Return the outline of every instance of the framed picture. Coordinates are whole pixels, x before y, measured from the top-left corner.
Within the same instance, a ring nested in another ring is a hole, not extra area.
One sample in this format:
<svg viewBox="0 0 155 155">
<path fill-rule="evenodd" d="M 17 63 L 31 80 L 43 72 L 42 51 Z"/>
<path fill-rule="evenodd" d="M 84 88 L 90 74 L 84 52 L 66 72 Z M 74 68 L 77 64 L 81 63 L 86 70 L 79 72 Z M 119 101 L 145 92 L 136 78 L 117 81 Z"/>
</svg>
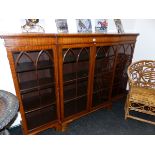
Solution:
<svg viewBox="0 0 155 155">
<path fill-rule="evenodd" d="M 39 21 L 40 23 L 40 19 L 25 19 L 24 22 L 25 22 L 24 25 L 21 26 L 21 28 L 22 32 L 33 33 L 42 33 L 46 31 L 44 29 L 41 25 L 40 27 Z M 42 22 L 44 21 L 42 20 L 41 20 Z"/>
<path fill-rule="evenodd" d="M 77 28 L 77 32 L 82 33 L 91 33 L 92 31 L 92 27 L 91 20 L 89 19 L 76 19 Z"/>
<path fill-rule="evenodd" d="M 68 33 L 68 28 L 67 19 L 57 19 L 55 20 L 58 33 Z"/>
<path fill-rule="evenodd" d="M 95 32 L 98 33 L 107 33 L 108 25 L 108 20 L 106 19 L 95 19 Z"/>
<path fill-rule="evenodd" d="M 124 33 L 124 31 L 122 23 L 120 19 L 114 19 L 114 20 L 117 30 L 118 33 Z"/>
</svg>

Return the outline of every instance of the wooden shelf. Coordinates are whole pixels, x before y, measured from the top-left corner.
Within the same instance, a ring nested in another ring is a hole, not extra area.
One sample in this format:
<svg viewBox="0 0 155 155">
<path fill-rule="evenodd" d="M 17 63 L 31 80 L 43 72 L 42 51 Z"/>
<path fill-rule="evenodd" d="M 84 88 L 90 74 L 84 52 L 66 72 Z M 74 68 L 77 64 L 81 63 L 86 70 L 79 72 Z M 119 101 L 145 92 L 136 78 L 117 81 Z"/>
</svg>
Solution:
<svg viewBox="0 0 155 155">
<path fill-rule="evenodd" d="M 85 79 L 85 81 L 78 81 L 77 83 L 75 82 L 69 83 L 68 85 L 64 85 L 64 101 L 66 101 L 66 100 L 74 98 L 82 95 L 87 94 L 88 81 Z"/>
<path fill-rule="evenodd" d="M 65 82 L 76 79 L 76 72 L 72 73 L 65 74 L 64 72 L 63 81 Z"/>
<path fill-rule="evenodd" d="M 88 77 L 88 71 L 84 70 L 84 71 L 77 72 L 67 73 L 69 74 L 64 73 L 63 80 L 65 82 L 72 80 L 74 80 L 78 78 L 82 78 L 85 77 L 83 78 Z"/>
<path fill-rule="evenodd" d="M 89 63 L 89 59 L 85 60 L 80 60 L 79 58 L 78 62 L 76 60 L 68 61 L 64 61 L 63 64 L 65 64 L 76 63 L 79 64 L 77 63 L 87 62 Z"/>
<path fill-rule="evenodd" d="M 22 94 L 27 93 L 33 91 L 35 91 L 39 89 L 44 89 L 49 88 L 55 86 L 55 82 L 53 83 L 51 79 L 52 78 L 41 78 L 43 79 L 39 79 L 37 82 L 37 80 L 33 80 L 25 82 L 21 82 L 20 84 L 20 88 L 21 90 L 20 91 Z"/>
<path fill-rule="evenodd" d="M 108 71 L 104 72 L 105 71 L 100 72 L 98 71 L 94 74 L 94 78 L 101 77 L 107 78 L 112 77 L 113 72 L 112 71 Z"/>
<path fill-rule="evenodd" d="M 77 97 L 73 99 L 66 101 L 64 101 L 64 116 L 67 117 L 71 116 L 72 115 L 77 114 L 83 111 L 86 111 L 87 105 L 87 95 L 84 95 Z"/>
<path fill-rule="evenodd" d="M 41 109 L 27 114 L 26 115 L 28 130 L 31 130 L 39 127 L 40 126 L 41 126 L 50 122 L 52 122 L 56 120 L 57 120 L 57 114 L 55 105 L 52 105 L 52 106 L 44 108 L 45 109 Z"/>
<path fill-rule="evenodd" d="M 50 92 L 49 94 L 43 94 L 39 96 L 28 97 L 24 99 L 23 98 L 23 103 L 24 109 L 26 114 L 29 113 L 39 110 L 43 109 L 52 105 L 56 103 L 55 93 L 53 96 Z"/>
<path fill-rule="evenodd" d="M 26 62 L 17 64 L 16 68 L 16 72 L 19 73 L 32 71 L 46 69 L 49 69 L 47 68 L 52 69 L 53 65 L 49 62 L 51 61 L 40 61 L 37 66 L 33 65 L 35 64 L 31 62 Z"/>
<path fill-rule="evenodd" d="M 97 90 L 94 90 L 93 93 L 94 94 L 106 91 L 108 91 L 109 88 L 110 90 L 110 86 L 108 87 L 104 87 L 103 89 L 103 87 Z"/>
<path fill-rule="evenodd" d="M 64 81 L 64 86 L 69 84 L 73 84 L 71 83 L 78 81 L 83 80 L 83 81 L 88 79 L 88 76 L 86 76 L 84 77 L 78 78 L 66 81 Z"/>
<path fill-rule="evenodd" d="M 66 100 L 64 100 L 64 104 L 65 103 L 76 100 L 85 96 L 87 96 L 87 94 L 82 94 L 84 95 L 79 96 Z"/>
</svg>

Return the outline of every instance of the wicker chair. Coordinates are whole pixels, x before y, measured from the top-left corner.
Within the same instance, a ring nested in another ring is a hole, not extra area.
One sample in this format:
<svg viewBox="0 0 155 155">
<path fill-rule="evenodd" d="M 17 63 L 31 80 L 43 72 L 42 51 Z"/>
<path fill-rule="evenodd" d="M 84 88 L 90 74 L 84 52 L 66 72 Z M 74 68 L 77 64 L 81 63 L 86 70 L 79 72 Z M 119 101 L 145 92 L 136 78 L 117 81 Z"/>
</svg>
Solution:
<svg viewBox="0 0 155 155">
<path fill-rule="evenodd" d="M 126 102 L 125 107 L 125 119 L 130 118 L 145 122 L 150 123 L 155 125 L 155 122 L 149 119 L 145 119 L 140 116 L 131 115 L 132 112 L 130 111 L 134 111 L 151 115 L 155 116 L 155 60 L 142 60 L 144 61 L 139 61 L 132 64 L 128 67 L 129 86 L 129 91 Z"/>
</svg>

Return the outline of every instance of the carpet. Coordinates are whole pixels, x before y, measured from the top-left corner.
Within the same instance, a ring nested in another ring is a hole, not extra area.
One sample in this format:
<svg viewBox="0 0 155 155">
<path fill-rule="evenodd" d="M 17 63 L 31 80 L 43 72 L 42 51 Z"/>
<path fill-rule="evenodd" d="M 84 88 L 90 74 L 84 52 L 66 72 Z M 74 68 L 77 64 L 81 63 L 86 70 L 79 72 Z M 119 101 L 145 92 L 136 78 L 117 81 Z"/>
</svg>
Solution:
<svg viewBox="0 0 155 155">
<path fill-rule="evenodd" d="M 49 129 L 39 133 L 38 135 L 154 135 L 155 133 L 155 126 L 150 124 L 131 119 L 124 120 L 124 98 L 123 100 L 113 103 L 112 109 L 102 109 L 92 113 L 74 121 L 69 124 L 67 130 L 64 132 L 60 132 L 56 131 L 53 129 Z M 9 131 L 11 135 L 21 135 L 23 134 L 20 126 L 12 128 Z"/>
</svg>

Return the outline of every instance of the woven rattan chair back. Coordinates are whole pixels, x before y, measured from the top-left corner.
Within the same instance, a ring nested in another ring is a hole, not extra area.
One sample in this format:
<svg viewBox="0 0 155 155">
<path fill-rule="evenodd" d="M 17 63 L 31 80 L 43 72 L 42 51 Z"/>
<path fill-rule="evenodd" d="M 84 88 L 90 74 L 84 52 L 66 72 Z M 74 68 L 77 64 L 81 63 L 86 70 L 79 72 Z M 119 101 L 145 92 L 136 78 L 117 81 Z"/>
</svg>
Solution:
<svg viewBox="0 0 155 155">
<path fill-rule="evenodd" d="M 155 61 L 151 60 L 141 60 L 143 61 L 139 61 L 132 64 L 128 67 L 128 71 L 129 83 L 130 81 L 133 85 L 141 87 L 151 88 L 155 88 Z"/>
</svg>

